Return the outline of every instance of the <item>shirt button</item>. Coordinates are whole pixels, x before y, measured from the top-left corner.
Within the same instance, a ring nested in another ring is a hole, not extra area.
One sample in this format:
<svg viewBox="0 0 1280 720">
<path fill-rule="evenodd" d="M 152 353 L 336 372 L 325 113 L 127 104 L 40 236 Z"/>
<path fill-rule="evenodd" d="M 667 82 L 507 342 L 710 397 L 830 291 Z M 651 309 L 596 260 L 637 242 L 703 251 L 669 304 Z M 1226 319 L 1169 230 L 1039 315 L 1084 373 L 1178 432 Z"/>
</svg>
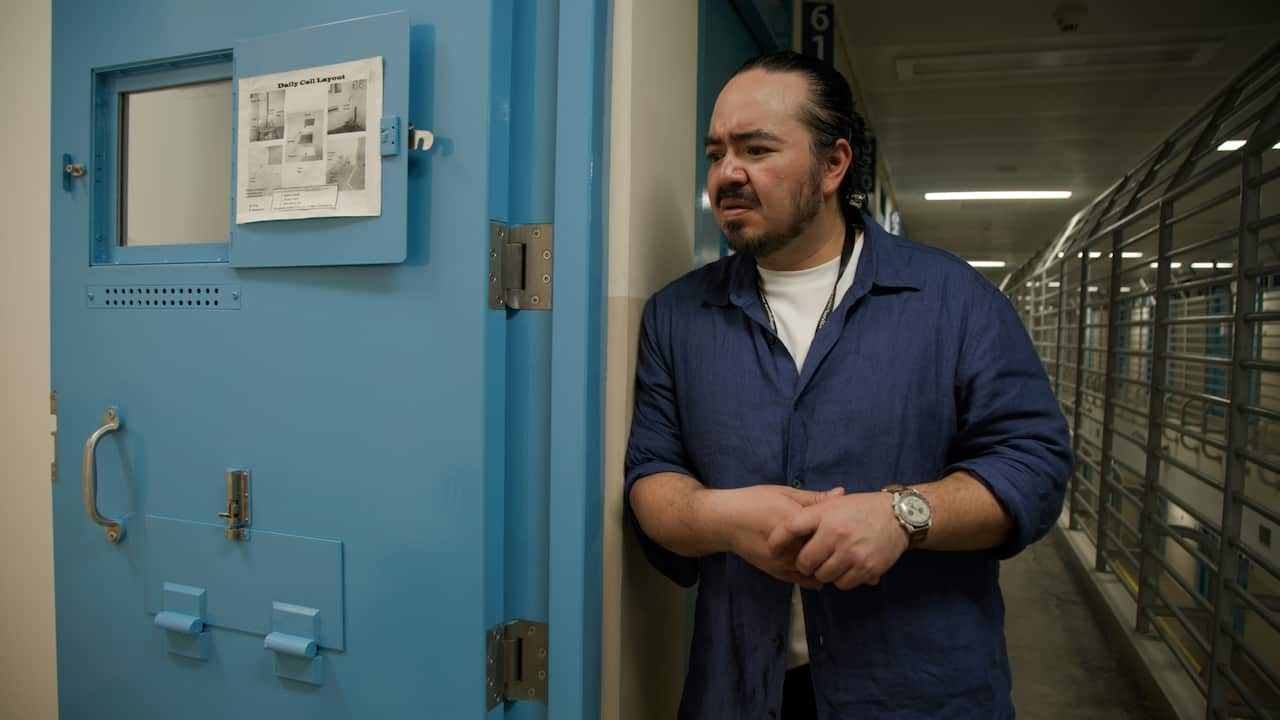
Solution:
<svg viewBox="0 0 1280 720">
<path fill-rule="evenodd" d="M 773 640 L 773 646 L 776 652 L 782 649 L 783 642 L 781 636 L 775 636 Z"/>
<path fill-rule="evenodd" d="M 776 710 L 770 709 L 768 712 L 768 717 L 772 719 L 777 717 L 777 712 Z"/>
<path fill-rule="evenodd" d="M 790 484 L 793 488 L 801 488 L 801 482 L 799 478 L 794 478 Z"/>
</svg>

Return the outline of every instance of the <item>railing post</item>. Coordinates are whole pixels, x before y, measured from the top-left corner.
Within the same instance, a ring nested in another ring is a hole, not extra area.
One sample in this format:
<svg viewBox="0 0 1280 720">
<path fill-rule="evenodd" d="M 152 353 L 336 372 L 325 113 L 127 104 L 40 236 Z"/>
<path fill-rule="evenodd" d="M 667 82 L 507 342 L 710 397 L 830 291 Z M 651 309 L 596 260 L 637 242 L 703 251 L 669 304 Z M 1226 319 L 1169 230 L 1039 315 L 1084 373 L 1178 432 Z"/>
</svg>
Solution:
<svg viewBox="0 0 1280 720">
<path fill-rule="evenodd" d="M 1113 401 L 1119 384 L 1118 377 L 1119 357 L 1117 352 L 1119 341 L 1121 271 L 1123 263 L 1122 246 L 1124 239 L 1124 227 L 1112 232 L 1110 256 L 1111 264 L 1110 282 L 1108 290 L 1108 322 L 1107 359 L 1104 382 L 1104 415 L 1098 509 L 1098 542 L 1096 548 L 1095 568 L 1100 571 L 1106 570 L 1105 549 L 1104 518 L 1108 512 L 1104 481 L 1110 483 L 1113 464 L 1115 407 Z M 1138 206 L 1140 196 L 1150 185 L 1156 176 L 1157 170 L 1172 150 L 1173 142 L 1167 139 L 1153 158 L 1120 214 L 1121 219 L 1133 212 Z"/>
<path fill-rule="evenodd" d="M 1163 537 L 1163 529 L 1155 519 L 1158 513 L 1158 486 L 1163 448 L 1165 388 L 1167 376 L 1168 321 L 1170 316 L 1167 291 L 1171 278 L 1171 266 L 1167 258 L 1172 246 L 1173 228 L 1168 222 L 1172 212 L 1172 204 L 1162 201 L 1159 210 L 1158 248 L 1156 254 L 1157 270 L 1155 292 L 1155 304 L 1152 315 L 1153 328 L 1152 365 L 1149 392 L 1146 461 L 1143 483 L 1143 513 L 1148 520 L 1143 527 L 1141 566 L 1139 573 L 1139 589 L 1135 625 L 1138 632 L 1145 633 L 1150 630 L 1150 615 L 1159 596 L 1158 587 L 1161 567 L 1155 557 L 1159 554 Z"/>
<path fill-rule="evenodd" d="M 1077 351 L 1076 398 L 1072 439 L 1073 458 L 1080 456 L 1081 421 L 1084 415 L 1083 410 L 1085 366 L 1084 357 L 1086 344 L 1089 314 L 1087 309 L 1089 280 L 1089 242 L 1094 231 L 1110 211 L 1117 197 L 1129 183 L 1132 174 L 1126 174 L 1115 187 L 1103 206 L 1081 234 L 1084 239 L 1080 253 L 1080 283 L 1077 310 Z M 1100 506 L 1103 495 L 1102 488 L 1106 472 L 1106 466 L 1100 462 L 1099 475 L 1096 485 Z M 1102 535 L 1101 512 L 1095 515 L 1095 535 L 1098 547 L 1102 546 Z M 1078 462 L 1073 477 L 1081 471 Z M 1073 495 L 1072 505 L 1074 517 L 1075 499 Z M 1104 365 L 1103 370 L 1105 380 L 1106 369 Z M 1069 255 L 1069 246 L 1065 251 Z"/>
<path fill-rule="evenodd" d="M 1075 392 L 1073 415 L 1072 449 L 1074 458 L 1079 458 L 1081 447 L 1081 426 L 1083 414 L 1085 366 L 1085 347 L 1087 335 L 1087 323 L 1088 315 L 1086 307 L 1088 282 L 1088 261 L 1087 252 L 1083 252 L 1080 267 L 1077 307 L 1077 326 Z M 1078 495 L 1073 495 L 1071 499 L 1071 525 L 1082 527 L 1076 518 Z M 1078 461 L 1071 478 L 1078 492 L 1079 486 L 1078 476 L 1081 472 L 1081 466 Z"/>
<path fill-rule="evenodd" d="M 1057 323 L 1055 352 L 1058 360 L 1055 370 L 1054 383 L 1054 397 L 1061 397 L 1062 387 L 1064 339 L 1066 312 L 1066 269 L 1068 261 L 1065 257 L 1058 259 Z M 1078 474 L 1078 465 L 1072 469 L 1069 479 L 1068 496 L 1071 500 L 1070 507 L 1074 508 L 1074 502 L 1079 491 Z M 1068 527 L 1073 530 L 1080 530 L 1080 523 L 1076 513 L 1072 510 L 1068 514 Z M 1079 421 L 1075 413 L 1079 401 L 1079 394 L 1076 393 L 1075 404 L 1072 409 L 1073 421 Z M 1077 430 L 1074 424 L 1071 429 L 1073 438 Z M 1075 365 L 1079 366 L 1078 349 Z"/>
<path fill-rule="evenodd" d="M 1278 94 L 1242 149 L 1238 246 L 1235 268 L 1235 298 L 1229 379 L 1230 405 L 1228 409 L 1226 466 L 1220 538 L 1217 561 L 1218 571 L 1213 583 L 1214 620 L 1212 646 L 1212 662 L 1209 674 L 1207 704 L 1210 717 L 1221 717 L 1226 710 L 1228 684 L 1222 674 L 1224 669 L 1229 669 L 1234 652 L 1233 626 L 1236 601 L 1232 588 L 1238 586 L 1242 509 L 1239 497 L 1245 493 L 1245 470 L 1243 453 L 1247 450 L 1249 418 L 1242 409 L 1252 403 L 1249 371 L 1241 365 L 1253 352 L 1256 328 L 1245 316 L 1256 308 L 1258 293 L 1256 273 L 1258 265 L 1258 222 L 1260 214 L 1260 186 L 1255 182 L 1261 174 L 1263 152 L 1267 149 L 1258 142 L 1264 137 L 1273 142 L 1272 132 L 1280 120 L 1280 96 Z"/>
<path fill-rule="evenodd" d="M 1123 235 L 1122 229 L 1111 232 L 1110 269 L 1110 281 L 1108 286 L 1106 360 L 1104 367 L 1102 448 L 1098 483 L 1099 495 L 1097 503 L 1097 537 L 1095 569 L 1101 572 L 1107 570 L 1106 551 L 1107 544 L 1106 531 L 1108 516 L 1108 488 L 1111 482 L 1113 463 L 1115 407 L 1113 401 L 1113 392 L 1118 372 L 1118 356 L 1116 352 L 1119 338 L 1119 309 L 1121 254 L 1119 248 Z"/>
<path fill-rule="evenodd" d="M 1153 317 L 1152 371 L 1149 392 L 1147 444 L 1143 483 L 1143 511 L 1146 518 L 1155 518 L 1159 512 L 1159 485 L 1164 428 L 1165 388 L 1168 376 L 1166 355 L 1168 351 L 1170 310 L 1168 291 L 1172 278 L 1172 268 L 1168 255 L 1172 251 L 1173 228 L 1170 222 L 1174 210 L 1173 203 L 1162 201 L 1159 208 L 1156 289 Z M 1144 524 L 1138 600 L 1135 627 L 1139 633 L 1150 632 L 1150 619 L 1159 596 L 1158 583 L 1162 569 L 1156 558 L 1164 542 L 1164 530 L 1158 522 L 1150 521 Z M 1195 158 L 1208 149 L 1222 122 L 1234 107 L 1241 91 L 1236 87 L 1223 93 L 1214 113 L 1188 149 L 1181 164 L 1170 179 L 1166 189 L 1177 187 L 1188 177 L 1195 166 Z"/>
</svg>

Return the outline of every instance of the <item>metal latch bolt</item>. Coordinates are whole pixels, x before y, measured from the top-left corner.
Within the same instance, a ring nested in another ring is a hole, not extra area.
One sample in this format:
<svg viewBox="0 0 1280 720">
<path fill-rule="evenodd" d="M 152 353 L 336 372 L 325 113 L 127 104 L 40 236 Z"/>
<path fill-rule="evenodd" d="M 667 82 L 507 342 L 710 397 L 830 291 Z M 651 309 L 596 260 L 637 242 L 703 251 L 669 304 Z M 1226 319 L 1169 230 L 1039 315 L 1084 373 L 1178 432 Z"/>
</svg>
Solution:
<svg viewBox="0 0 1280 720">
<path fill-rule="evenodd" d="M 489 308 L 496 309 L 550 310 L 552 306 L 553 248 L 553 227 L 549 224 L 528 224 L 508 228 L 502 223 L 492 221 L 490 233 Z"/>
<path fill-rule="evenodd" d="M 249 486 L 250 474 L 248 470 L 238 469 L 234 469 L 226 471 L 226 485 L 227 505 L 225 510 L 217 515 L 227 520 L 226 536 L 228 540 L 245 540 L 250 519 L 250 509 Z"/>
<path fill-rule="evenodd" d="M 505 701 L 527 701 L 547 703 L 548 675 L 548 624 L 518 620 L 511 623 L 489 629 L 486 634 L 486 660 L 487 664 L 486 707 L 490 710 Z"/>
</svg>

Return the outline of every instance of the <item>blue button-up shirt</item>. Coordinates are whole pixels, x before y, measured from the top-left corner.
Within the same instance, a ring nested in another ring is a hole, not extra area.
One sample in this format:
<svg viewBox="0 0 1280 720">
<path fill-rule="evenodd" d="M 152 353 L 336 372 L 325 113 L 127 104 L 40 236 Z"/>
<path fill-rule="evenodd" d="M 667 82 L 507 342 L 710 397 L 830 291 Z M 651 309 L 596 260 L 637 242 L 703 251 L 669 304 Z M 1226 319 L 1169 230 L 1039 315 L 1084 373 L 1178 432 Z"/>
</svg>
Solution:
<svg viewBox="0 0 1280 720">
<path fill-rule="evenodd" d="M 1003 546 L 982 552 L 907 551 L 876 585 L 841 591 L 832 586 L 802 593 L 811 666 L 820 719 L 1012 718 L 1009 667 L 1003 634 L 1004 608 L 998 584 L 999 563 L 1046 533 L 1061 511 L 1071 460 L 1066 424 L 1024 328 L 1007 298 L 964 262 L 944 252 L 891 235 L 864 216 L 866 232 L 853 286 L 815 337 L 801 373 L 771 330 L 758 298 L 756 265 L 750 255 L 732 255 L 686 275 L 652 296 L 644 311 L 638 355 L 634 417 L 626 460 L 626 492 L 641 477 L 662 472 L 685 473 L 711 489 L 782 483 L 822 492 L 839 485 L 850 493 L 879 491 L 885 485 L 923 483 L 965 470 L 985 485 L 1012 517 L 1014 529 Z M 639 534 L 651 563 L 681 585 L 699 584 L 692 650 L 679 718 L 776 718 L 781 701 L 791 588 L 728 552 L 695 559 L 677 556 Z"/>
</svg>

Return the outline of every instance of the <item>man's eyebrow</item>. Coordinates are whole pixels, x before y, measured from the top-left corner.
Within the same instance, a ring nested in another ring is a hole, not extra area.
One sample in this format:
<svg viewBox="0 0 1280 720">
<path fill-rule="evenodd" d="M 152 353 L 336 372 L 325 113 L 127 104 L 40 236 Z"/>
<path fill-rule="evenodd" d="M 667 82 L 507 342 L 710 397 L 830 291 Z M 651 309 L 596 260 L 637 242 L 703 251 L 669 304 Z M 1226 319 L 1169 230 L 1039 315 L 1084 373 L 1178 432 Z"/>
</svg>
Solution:
<svg viewBox="0 0 1280 720">
<path fill-rule="evenodd" d="M 729 136 L 736 142 L 745 142 L 753 140 L 762 140 L 782 144 L 785 142 L 781 137 L 762 129 L 755 129 L 733 133 Z M 720 145 L 724 144 L 723 138 L 715 135 L 707 135 L 704 139 L 704 146 Z"/>
</svg>

